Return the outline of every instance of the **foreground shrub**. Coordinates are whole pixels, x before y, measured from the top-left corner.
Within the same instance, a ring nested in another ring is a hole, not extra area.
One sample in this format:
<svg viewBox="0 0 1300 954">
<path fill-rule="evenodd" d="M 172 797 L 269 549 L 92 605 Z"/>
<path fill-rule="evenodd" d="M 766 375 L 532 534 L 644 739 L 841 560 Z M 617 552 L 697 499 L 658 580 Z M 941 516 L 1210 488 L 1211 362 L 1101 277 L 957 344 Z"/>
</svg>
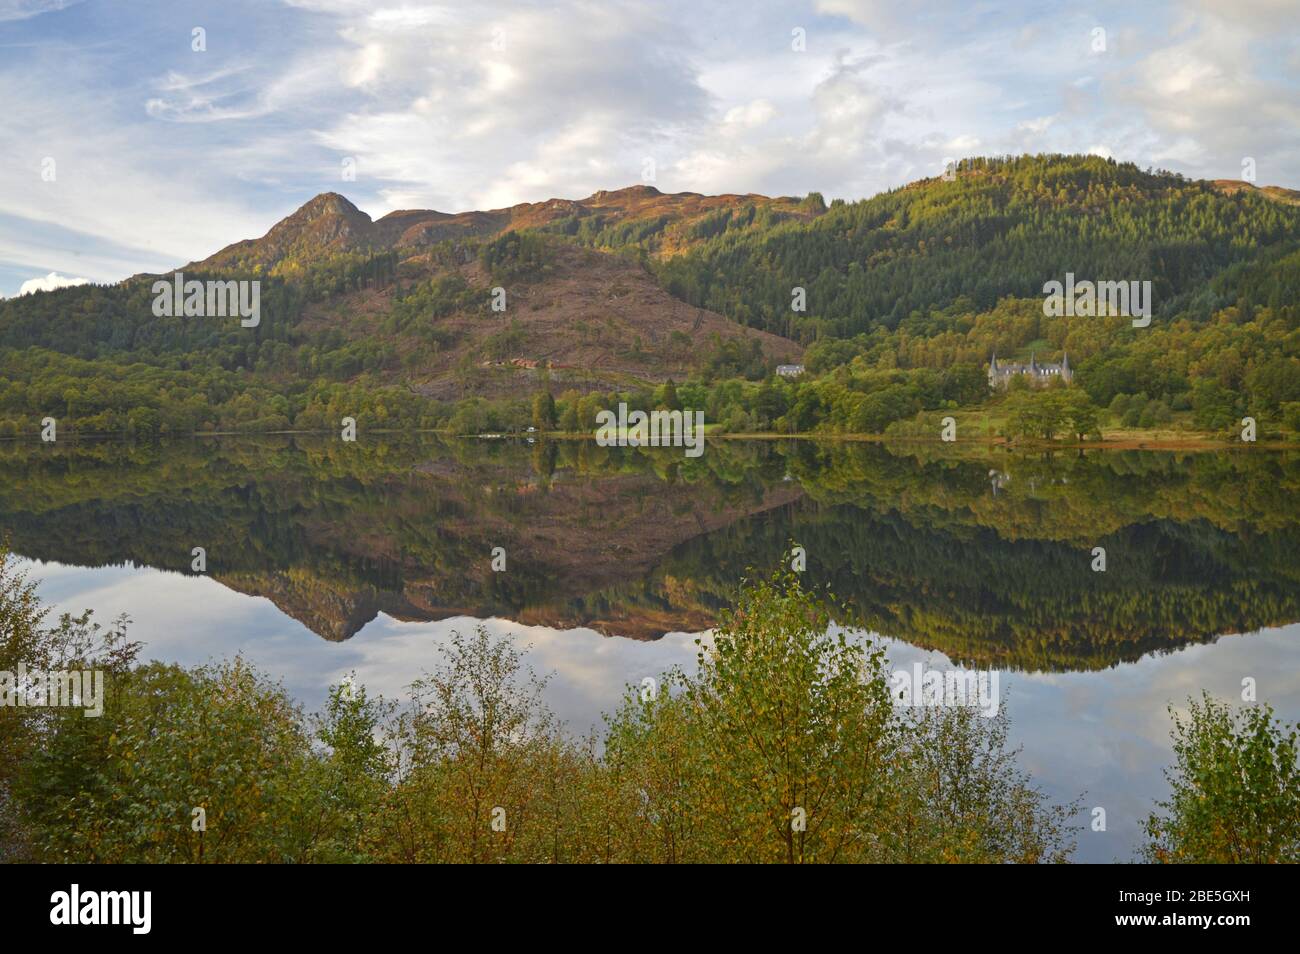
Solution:
<svg viewBox="0 0 1300 954">
<path fill-rule="evenodd" d="M 543 685 L 508 639 L 491 637 L 482 627 L 445 643 L 442 663 L 414 683 L 404 707 L 370 697 L 350 681 L 332 688 L 324 711 L 309 719 L 282 689 L 240 659 L 195 668 L 138 663 L 116 633 L 106 651 L 80 650 L 84 661 L 111 667 L 104 716 L 85 719 L 79 709 L 52 709 L 21 739 L 26 756 L 7 782 L 14 828 L 31 833 L 22 851 L 45 861 L 154 862 L 1036 862 L 1064 860 L 1073 848 L 1069 820 L 1075 806 L 1051 806 L 1016 766 L 1016 752 L 1006 749 L 1006 722 L 959 708 L 914 715 L 890 700 L 883 649 L 832 626 L 832 612 L 788 574 L 747 584 L 700 654 L 696 672 L 671 671 L 654 688 L 631 687 L 600 738 L 574 739 L 543 703 Z M 30 592 L 10 585 L 6 605 L 39 644 L 39 611 Z"/>
<path fill-rule="evenodd" d="M 1165 772 L 1173 792 L 1146 821 L 1148 840 L 1144 853 L 1148 861 L 1168 863 L 1294 863 L 1300 860 L 1300 763 L 1297 746 L 1297 728 L 1275 720 L 1270 706 L 1251 706 L 1235 711 L 1204 694 L 1200 703 L 1190 699 L 1187 716 L 1174 715 L 1175 766 Z"/>
</svg>

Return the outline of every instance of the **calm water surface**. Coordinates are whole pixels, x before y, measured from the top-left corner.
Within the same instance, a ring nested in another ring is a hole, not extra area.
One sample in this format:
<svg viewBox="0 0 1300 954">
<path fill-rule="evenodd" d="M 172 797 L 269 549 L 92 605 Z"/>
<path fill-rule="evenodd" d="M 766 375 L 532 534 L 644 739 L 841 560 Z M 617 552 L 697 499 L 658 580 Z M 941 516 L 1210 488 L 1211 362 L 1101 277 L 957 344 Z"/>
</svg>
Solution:
<svg viewBox="0 0 1300 954">
<path fill-rule="evenodd" d="M 321 704 L 328 686 L 350 672 L 372 689 L 393 697 L 436 660 L 450 631 L 483 624 L 528 646 L 531 666 L 553 674 L 548 701 L 576 732 L 595 726 L 628 685 L 675 665 L 694 666 L 696 643 L 749 568 L 766 573 L 792 542 L 806 548 L 808 582 L 830 587 L 888 647 L 891 666 L 960 664 L 996 669 L 1024 766 L 1053 798 L 1106 807 L 1108 830 L 1079 835 L 1079 861 L 1129 860 L 1170 758 L 1168 709 L 1203 691 L 1236 701 L 1246 677 L 1285 719 L 1300 719 L 1299 456 L 1260 452 L 1017 455 L 998 451 L 785 442 L 714 442 L 698 461 L 662 451 L 599 448 L 591 444 L 419 439 L 355 445 L 285 437 L 141 444 L 0 444 L 0 524 L 50 602 L 69 612 L 91 607 L 102 620 L 126 612 L 148 657 L 191 664 L 243 653 L 310 707 Z M 189 571 L 194 546 L 208 551 L 208 575 Z M 495 546 L 507 551 L 507 572 L 490 569 Z M 1106 573 L 1090 569 L 1097 546 L 1107 550 Z"/>
</svg>

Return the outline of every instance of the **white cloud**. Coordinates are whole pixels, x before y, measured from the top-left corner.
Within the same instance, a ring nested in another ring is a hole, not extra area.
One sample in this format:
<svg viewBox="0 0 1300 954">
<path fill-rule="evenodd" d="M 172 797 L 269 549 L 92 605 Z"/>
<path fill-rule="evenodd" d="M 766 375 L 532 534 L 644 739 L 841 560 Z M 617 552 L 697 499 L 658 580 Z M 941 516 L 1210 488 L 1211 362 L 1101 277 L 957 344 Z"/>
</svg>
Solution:
<svg viewBox="0 0 1300 954">
<path fill-rule="evenodd" d="M 192 155 L 183 138 L 165 135 L 137 112 L 137 121 L 124 121 L 121 101 L 96 81 L 90 66 L 73 59 L 58 64 L 59 81 L 49 71 L 0 70 L 0 98 L 6 105 L 0 117 L 0 166 L 9 172 L 0 178 L 0 213 L 18 222 L 14 231 L 0 224 L 0 262 L 83 274 L 95 281 L 117 280 L 141 270 L 169 267 L 205 256 L 230 241 L 264 233 L 269 225 L 264 211 L 254 214 L 239 196 L 226 192 L 233 169 L 226 167 L 204 176 L 205 157 Z"/>
<path fill-rule="evenodd" d="M 0 22 L 26 19 L 47 13 L 60 11 L 84 1 L 82 0 L 0 0 Z"/>
<path fill-rule="evenodd" d="M 896 28 L 901 19 L 905 19 L 908 12 L 904 6 L 885 0 L 815 0 L 814 8 L 820 13 L 833 16 L 840 16 L 871 29 L 882 30 Z"/>
<path fill-rule="evenodd" d="M 1185 28 L 1174 41 L 1158 47 L 1142 58 L 1131 74 L 1120 77 L 1150 129 L 1159 137 L 1156 156 L 1179 161 L 1204 175 L 1226 174 L 1239 167 L 1243 156 L 1260 157 L 1262 171 L 1270 166 L 1276 175 L 1300 148 L 1300 92 L 1293 78 L 1272 77 L 1262 68 L 1270 61 L 1265 51 L 1279 29 L 1293 29 L 1297 20 L 1294 5 L 1289 9 L 1261 0 L 1251 5 L 1256 18 L 1242 16 L 1242 11 L 1211 2 L 1194 4 L 1184 19 Z"/>
<path fill-rule="evenodd" d="M 487 0 L 471 9 L 420 0 L 287 0 L 280 6 L 233 1 L 208 19 L 209 52 L 195 56 L 184 33 L 164 37 L 149 16 L 123 18 L 119 31 L 75 37 L 72 15 L 0 23 L 0 31 L 20 33 L 0 67 L 0 168 L 0 260 L 13 277 L 54 269 L 104 281 L 205 256 L 228 242 L 262 234 L 279 217 L 317 192 L 340 188 L 374 216 L 396 208 L 430 207 L 453 211 L 588 194 L 640 182 L 645 159 L 655 162 L 660 189 L 860 197 L 941 171 L 945 157 L 1037 151 L 1075 152 L 1100 143 L 1116 157 L 1213 178 L 1236 173 L 1244 156 L 1257 158 L 1261 183 L 1300 185 L 1300 106 L 1292 47 L 1300 4 L 1249 0 L 1245 16 L 1236 0 L 1178 0 L 1104 14 L 949 3 L 923 15 L 879 0 L 823 0 L 789 9 L 694 5 L 680 0 L 605 5 L 589 0 L 558 0 L 543 7 L 510 0 Z M 0 16 L 52 9 L 59 4 L 0 0 Z M 58 160 L 58 182 L 42 182 L 37 166 L 45 155 Z M 791 27 L 807 29 L 806 53 L 790 49 Z M 342 184 L 341 158 L 355 159 L 358 181 Z M 1091 29 L 1107 28 L 1107 51 L 1091 51 Z"/>
<path fill-rule="evenodd" d="M 577 195 L 638 181 L 645 157 L 665 168 L 677 137 L 703 120 L 710 105 L 688 56 L 689 39 L 678 23 L 661 15 L 650 5 L 602 6 L 571 0 L 541 10 L 508 3 L 486 3 L 468 11 L 403 6 L 391 10 L 336 2 L 312 4 L 341 16 L 338 34 L 346 45 L 342 78 L 371 99 L 317 132 L 319 141 L 342 154 L 356 156 L 359 170 L 383 181 L 381 192 L 390 208 L 418 203 L 449 209 L 498 206 L 562 195 Z"/>
<path fill-rule="evenodd" d="M 1055 116 L 1044 116 L 1018 122 L 1016 128 L 1019 131 L 1035 134 L 1039 134 L 1044 132 L 1052 125 L 1056 118 Z"/>
<path fill-rule="evenodd" d="M 63 276 L 55 272 L 51 272 L 43 277 L 34 278 L 23 282 L 18 292 L 18 297 L 41 291 L 52 291 L 60 288 L 73 287 L 88 284 L 88 280 L 84 278 Z"/>
<path fill-rule="evenodd" d="M 248 118 L 264 115 L 273 108 L 264 95 L 240 80 L 247 71 L 247 66 L 225 68 L 212 73 L 194 76 L 169 71 L 155 84 L 161 95 L 148 99 L 145 104 L 147 114 L 156 119 L 178 122 L 206 122 Z"/>
<path fill-rule="evenodd" d="M 767 123 L 772 119 L 776 111 L 772 103 L 764 99 L 756 99 L 743 105 L 734 107 L 727 111 L 723 120 L 723 128 L 732 130 L 754 129 Z"/>
</svg>

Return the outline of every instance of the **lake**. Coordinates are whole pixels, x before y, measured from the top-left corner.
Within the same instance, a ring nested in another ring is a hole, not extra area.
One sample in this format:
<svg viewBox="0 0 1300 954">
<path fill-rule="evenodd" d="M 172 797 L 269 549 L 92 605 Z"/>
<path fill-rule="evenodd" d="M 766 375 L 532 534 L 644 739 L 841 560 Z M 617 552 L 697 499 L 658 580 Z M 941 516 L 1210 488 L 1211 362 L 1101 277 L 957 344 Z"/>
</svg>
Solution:
<svg viewBox="0 0 1300 954">
<path fill-rule="evenodd" d="M 93 608 L 101 621 L 126 612 L 148 658 L 191 664 L 241 653 L 282 683 L 310 709 L 345 674 L 392 698 L 436 660 L 448 633 L 482 624 L 527 646 L 533 669 L 552 674 L 548 702 L 576 733 L 595 727 L 628 686 L 673 666 L 693 667 L 700 639 L 746 575 L 764 575 L 802 547 L 805 580 L 847 604 L 862 632 L 886 642 L 891 668 L 958 665 L 995 670 L 1024 768 L 1057 801 L 1084 796 L 1077 861 L 1130 860 L 1171 758 L 1169 710 L 1204 690 L 1235 703 L 1247 679 L 1284 720 L 1300 719 L 1300 535 L 1300 453 L 1249 449 L 1192 453 L 1109 451 L 1031 453 L 984 447 L 795 441 L 712 440 L 697 460 L 670 449 L 601 448 L 592 442 L 370 437 L 351 444 L 319 437 L 202 438 L 161 444 L 104 442 L 0 443 L 0 525 L 47 600 L 61 611 Z M 1106 831 L 1087 828 L 1095 806 L 1106 810 Z M 195 547 L 204 548 L 206 573 L 192 570 Z"/>
</svg>

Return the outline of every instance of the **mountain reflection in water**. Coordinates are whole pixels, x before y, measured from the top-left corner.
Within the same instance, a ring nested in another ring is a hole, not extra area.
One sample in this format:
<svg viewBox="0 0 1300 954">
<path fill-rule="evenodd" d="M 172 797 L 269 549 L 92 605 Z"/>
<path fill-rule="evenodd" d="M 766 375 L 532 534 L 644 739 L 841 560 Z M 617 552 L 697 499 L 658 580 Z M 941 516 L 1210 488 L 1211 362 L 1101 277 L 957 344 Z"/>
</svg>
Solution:
<svg viewBox="0 0 1300 954">
<path fill-rule="evenodd" d="M 397 699 L 420 672 L 436 665 L 449 632 L 480 624 L 516 639 L 534 670 L 551 675 L 546 701 L 576 733 L 596 729 L 628 685 L 696 660 L 694 633 L 708 629 L 748 568 L 765 574 L 794 542 L 807 550 L 807 581 L 833 589 L 886 644 L 890 666 L 973 664 L 1000 670 L 1002 698 L 1024 766 L 1053 801 L 1085 797 L 1077 861 L 1130 860 L 1154 800 L 1167 794 L 1161 768 L 1171 762 L 1168 709 L 1205 690 L 1235 703 L 1248 676 L 1282 719 L 1300 719 L 1300 595 L 1295 498 L 1300 456 L 1270 452 L 1019 454 L 983 449 L 792 442 L 711 441 L 698 461 L 674 452 L 600 448 L 590 442 L 445 441 L 426 438 L 344 445 L 315 438 L 200 439 L 164 445 L 0 443 L 0 525 L 57 610 L 131 615 L 146 657 L 190 665 L 239 654 L 269 673 L 310 709 L 323 705 L 327 687 L 351 673 L 372 691 Z M 194 546 L 207 549 L 208 575 L 189 571 Z M 1107 831 L 1088 827 L 1095 805 L 1107 809 Z M 1106 572 L 1091 571 L 1096 545 L 1107 550 Z M 490 569 L 495 546 L 506 549 L 506 572 Z"/>
<path fill-rule="evenodd" d="M 320 438 L 263 437 L 136 445 L 108 442 L 0 443 L 0 521 L 16 554 L 69 566 L 139 565 L 189 574 L 193 547 L 205 547 L 208 575 L 227 589 L 265 598 L 326 640 L 348 640 L 383 614 L 399 621 L 502 617 L 530 627 L 589 628 L 606 635 L 644 640 L 708 629 L 747 571 L 768 572 L 795 542 L 807 551 L 806 578 L 847 602 L 867 629 L 973 664 L 1037 671 L 1096 670 L 1164 650 L 1300 620 L 1300 513 L 1294 505 L 1300 455 L 1274 452 L 1073 452 L 1030 456 L 998 450 L 797 441 L 712 441 L 698 460 L 669 449 L 602 448 L 590 441 L 474 441 L 424 437 L 345 444 Z M 1092 571 L 1094 546 L 1106 549 L 1106 572 Z M 494 547 L 505 549 L 506 572 L 491 569 Z"/>
</svg>

